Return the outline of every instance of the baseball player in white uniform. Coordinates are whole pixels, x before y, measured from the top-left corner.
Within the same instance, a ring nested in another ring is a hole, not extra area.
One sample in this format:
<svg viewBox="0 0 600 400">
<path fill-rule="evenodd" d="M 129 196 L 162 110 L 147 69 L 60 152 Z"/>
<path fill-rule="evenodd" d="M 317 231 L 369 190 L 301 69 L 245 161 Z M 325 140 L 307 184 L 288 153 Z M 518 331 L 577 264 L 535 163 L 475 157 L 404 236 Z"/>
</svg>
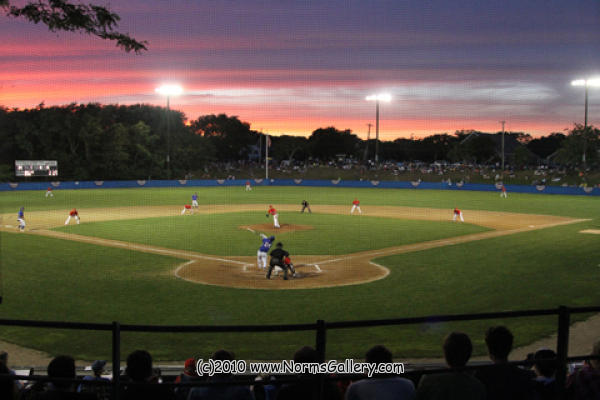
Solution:
<svg viewBox="0 0 600 400">
<path fill-rule="evenodd" d="M 280 228 L 280 225 L 278 219 L 278 214 L 275 208 L 271 205 L 269 205 L 268 213 L 267 214 L 267 218 L 269 215 L 273 216 L 273 220 L 274 228 Z"/>
</svg>

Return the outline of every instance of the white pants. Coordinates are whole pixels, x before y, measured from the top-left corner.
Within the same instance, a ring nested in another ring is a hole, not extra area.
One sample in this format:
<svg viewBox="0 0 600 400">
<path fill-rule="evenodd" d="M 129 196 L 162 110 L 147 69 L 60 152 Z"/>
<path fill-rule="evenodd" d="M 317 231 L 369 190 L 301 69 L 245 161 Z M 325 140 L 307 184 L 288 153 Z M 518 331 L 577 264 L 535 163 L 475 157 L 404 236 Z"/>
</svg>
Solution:
<svg viewBox="0 0 600 400">
<path fill-rule="evenodd" d="M 245 188 L 246 191 L 251 191 L 252 189 L 250 185 L 246 185 Z"/>
<path fill-rule="evenodd" d="M 184 208 L 181 213 L 181 215 L 184 215 L 186 212 L 187 211 L 189 210 L 191 214 L 192 213 L 192 209 L 189 209 L 184 207 Z"/>
<path fill-rule="evenodd" d="M 276 215 L 273 215 L 273 219 L 274 227 L 276 228 L 280 228 L 279 222 L 278 219 L 278 214 L 274 214 Z"/>
<path fill-rule="evenodd" d="M 198 207 L 198 201 L 196 200 L 192 200 L 192 207 Z"/>
<path fill-rule="evenodd" d="M 460 218 L 460 221 L 463 222 L 464 222 L 464 220 L 462 212 L 461 212 L 458 214 L 455 213 L 453 216 L 453 221 L 456 221 L 457 217 L 457 214 Z"/>
<path fill-rule="evenodd" d="M 358 210 L 359 214 L 363 214 L 362 213 L 360 206 L 356 205 L 353 205 L 351 211 L 351 213 L 352 215 L 355 210 Z"/>
<path fill-rule="evenodd" d="M 18 218 L 19 225 L 19 229 L 22 230 L 24 230 L 26 225 L 25 220 L 21 218 Z"/>
<path fill-rule="evenodd" d="M 68 225 L 71 219 L 71 215 L 69 215 L 65 222 L 65 225 Z M 78 215 L 74 216 L 75 220 L 76 220 L 77 224 L 80 224 L 80 220 Z"/>
<path fill-rule="evenodd" d="M 53 192 L 51 191 L 47 191 L 45 195 L 46 197 L 51 196 L 49 197 L 54 197 Z"/>
<path fill-rule="evenodd" d="M 507 197 L 507 192 L 503 191 L 502 193 L 501 191 L 500 197 L 508 198 Z"/>
<path fill-rule="evenodd" d="M 257 264 L 258 268 L 265 269 L 267 268 L 267 253 L 259 250 L 257 252 Z"/>
</svg>

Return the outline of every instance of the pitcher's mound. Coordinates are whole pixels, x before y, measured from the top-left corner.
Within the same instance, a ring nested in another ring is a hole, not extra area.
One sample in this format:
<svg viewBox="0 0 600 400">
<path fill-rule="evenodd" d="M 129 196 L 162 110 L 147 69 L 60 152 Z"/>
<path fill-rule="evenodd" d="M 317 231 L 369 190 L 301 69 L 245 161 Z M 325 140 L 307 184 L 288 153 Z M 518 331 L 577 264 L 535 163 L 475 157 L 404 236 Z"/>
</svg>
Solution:
<svg viewBox="0 0 600 400">
<path fill-rule="evenodd" d="M 267 223 L 265 224 L 260 224 L 245 226 L 240 226 L 239 229 L 250 230 L 259 233 L 272 234 L 293 232 L 298 231 L 311 230 L 315 227 L 308 225 L 284 224 L 280 224 L 280 228 L 274 228 L 272 223 Z"/>
</svg>

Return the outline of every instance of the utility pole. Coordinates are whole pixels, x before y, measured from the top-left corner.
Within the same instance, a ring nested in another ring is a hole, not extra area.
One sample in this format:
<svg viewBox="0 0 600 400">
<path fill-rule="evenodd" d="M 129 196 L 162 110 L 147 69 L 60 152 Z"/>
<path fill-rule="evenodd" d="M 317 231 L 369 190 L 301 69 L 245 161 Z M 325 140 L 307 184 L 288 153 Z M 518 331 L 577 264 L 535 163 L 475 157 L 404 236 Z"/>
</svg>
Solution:
<svg viewBox="0 0 600 400">
<path fill-rule="evenodd" d="M 505 122 L 504 120 L 499 122 L 502 124 L 502 138 L 501 142 L 502 160 L 502 179 L 504 175 L 505 165 L 505 139 L 504 141 L 505 133 Z"/>
<path fill-rule="evenodd" d="M 365 148 L 364 159 L 366 162 L 368 159 L 368 148 L 370 137 L 370 130 L 372 126 L 372 124 L 370 123 L 367 124 L 368 128 L 368 135 L 366 144 Z"/>
</svg>

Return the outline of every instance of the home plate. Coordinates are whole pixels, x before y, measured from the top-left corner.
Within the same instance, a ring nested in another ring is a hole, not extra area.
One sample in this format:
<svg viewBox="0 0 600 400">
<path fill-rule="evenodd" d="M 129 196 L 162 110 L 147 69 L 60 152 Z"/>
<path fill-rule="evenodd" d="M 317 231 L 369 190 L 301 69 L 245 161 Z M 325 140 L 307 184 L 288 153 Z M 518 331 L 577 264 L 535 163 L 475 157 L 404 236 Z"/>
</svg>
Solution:
<svg viewBox="0 0 600 400">
<path fill-rule="evenodd" d="M 586 229 L 588 230 L 584 230 L 580 231 L 580 233 L 595 234 L 599 235 L 600 234 L 600 230 L 598 229 Z"/>
</svg>

